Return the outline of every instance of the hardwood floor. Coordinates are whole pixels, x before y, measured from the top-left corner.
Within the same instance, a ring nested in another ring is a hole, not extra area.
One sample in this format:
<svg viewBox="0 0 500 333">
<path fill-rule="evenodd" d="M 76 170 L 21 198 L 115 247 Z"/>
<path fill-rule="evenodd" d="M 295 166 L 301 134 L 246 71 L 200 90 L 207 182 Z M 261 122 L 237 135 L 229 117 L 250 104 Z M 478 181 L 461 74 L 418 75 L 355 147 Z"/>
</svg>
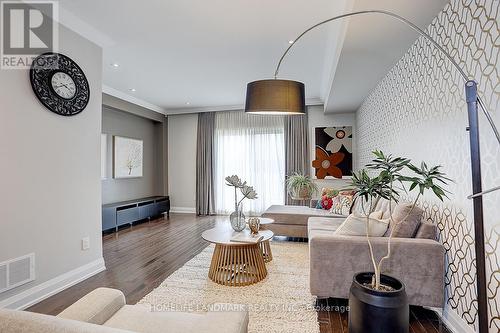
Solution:
<svg viewBox="0 0 500 333">
<path fill-rule="evenodd" d="M 160 284 L 166 278 L 203 250 L 209 244 L 201 239 L 201 232 L 225 221 L 223 217 L 196 217 L 190 214 L 171 214 L 170 220 L 161 219 L 136 225 L 130 228 L 121 229 L 118 233 L 114 233 L 103 236 L 103 253 L 107 269 L 100 273 L 31 307 L 28 311 L 55 315 L 89 292 L 98 287 L 109 287 L 123 290 L 129 304 L 134 304 Z M 321 333 L 347 333 L 347 312 L 342 311 L 348 305 L 346 300 L 331 299 L 318 302 L 318 317 Z M 434 312 L 418 307 L 411 307 L 411 314 L 410 333 L 417 333 L 430 332 L 434 333 L 449 332 Z M 274 241 L 284 241 L 281 237 Z"/>
</svg>

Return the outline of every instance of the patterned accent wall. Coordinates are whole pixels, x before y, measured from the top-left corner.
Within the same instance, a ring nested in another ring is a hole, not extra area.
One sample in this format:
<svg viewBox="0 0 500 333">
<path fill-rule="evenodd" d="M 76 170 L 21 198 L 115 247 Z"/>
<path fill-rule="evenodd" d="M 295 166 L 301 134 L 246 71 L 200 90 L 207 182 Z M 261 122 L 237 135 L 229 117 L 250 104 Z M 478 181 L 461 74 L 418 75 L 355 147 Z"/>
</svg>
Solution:
<svg viewBox="0 0 500 333">
<path fill-rule="evenodd" d="M 437 203 L 433 197 L 426 198 L 426 215 L 438 224 L 441 234 L 440 238 L 447 251 L 446 300 L 445 312 L 453 311 L 472 327 L 477 326 L 477 300 L 475 272 L 474 232 L 472 217 L 472 202 L 465 198 L 471 193 L 470 156 L 468 143 L 467 118 L 463 80 L 447 59 L 421 37 L 370 94 L 357 112 L 358 145 L 357 154 L 357 168 L 363 167 L 371 158 L 371 151 L 377 149 L 411 158 L 416 162 L 424 160 L 431 164 L 441 164 L 444 170 L 455 182 L 448 187 L 451 192 L 450 199 L 443 204 Z M 427 30 L 453 57 L 468 74 L 478 82 L 479 92 L 496 123 L 500 126 L 500 31 L 500 0 L 452 0 L 433 21 Z M 489 308 L 490 332 L 500 332 L 500 261 L 500 192 L 484 196 Z M 485 119 L 481 116 L 481 148 L 484 189 L 500 185 L 500 149 Z"/>
</svg>

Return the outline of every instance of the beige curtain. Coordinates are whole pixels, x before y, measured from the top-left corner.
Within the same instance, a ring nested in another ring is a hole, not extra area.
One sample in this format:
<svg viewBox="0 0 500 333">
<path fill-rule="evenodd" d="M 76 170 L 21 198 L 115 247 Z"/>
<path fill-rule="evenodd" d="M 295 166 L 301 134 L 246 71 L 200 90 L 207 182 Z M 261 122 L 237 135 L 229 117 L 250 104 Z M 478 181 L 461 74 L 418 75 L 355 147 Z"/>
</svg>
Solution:
<svg viewBox="0 0 500 333">
<path fill-rule="evenodd" d="M 303 115 L 293 115 L 285 117 L 285 130 L 284 134 L 285 150 L 285 175 L 288 176 L 295 172 L 307 175 L 309 175 L 309 157 L 308 134 L 308 127 L 307 114 Z M 310 203 L 304 201 L 292 200 L 286 191 L 286 184 L 285 187 L 285 203 L 288 205 L 307 205 Z"/>
<path fill-rule="evenodd" d="M 196 166 L 196 209 L 197 215 L 211 215 L 215 213 L 214 171 L 214 149 L 215 127 L 215 112 L 198 113 L 197 145 Z"/>
</svg>

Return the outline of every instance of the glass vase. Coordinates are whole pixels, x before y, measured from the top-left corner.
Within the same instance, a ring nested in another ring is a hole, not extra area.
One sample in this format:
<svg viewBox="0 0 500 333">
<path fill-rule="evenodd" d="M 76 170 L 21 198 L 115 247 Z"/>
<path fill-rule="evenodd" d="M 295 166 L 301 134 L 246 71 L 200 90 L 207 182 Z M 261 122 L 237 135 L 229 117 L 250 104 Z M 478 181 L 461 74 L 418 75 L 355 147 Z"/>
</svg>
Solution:
<svg viewBox="0 0 500 333">
<path fill-rule="evenodd" d="M 245 219 L 245 215 L 243 213 L 243 209 L 241 204 L 239 205 L 235 205 L 235 210 L 234 212 L 230 214 L 230 220 L 231 226 L 235 231 L 240 232 L 244 230 L 246 225 Z"/>
</svg>

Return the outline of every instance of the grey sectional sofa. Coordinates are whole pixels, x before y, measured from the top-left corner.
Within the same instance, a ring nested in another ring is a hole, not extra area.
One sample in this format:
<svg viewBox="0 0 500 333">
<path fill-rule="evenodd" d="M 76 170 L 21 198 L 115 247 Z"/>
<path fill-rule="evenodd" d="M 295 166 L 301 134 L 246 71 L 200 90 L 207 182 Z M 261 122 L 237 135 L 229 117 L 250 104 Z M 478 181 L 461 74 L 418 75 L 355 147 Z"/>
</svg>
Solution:
<svg viewBox="0 0 500 333">
<path fill-rule="evenodd" d="M 274 223 L 262 226 L 263 229 L 267 229 L 273 231 L 275 235 L 282 236 L 308 238 L 307 226 L 309 217 L 325 217 L 342 218 L 342 216 L 333 214 L 326 210 L 311 208 L 315 206 L 316 200 L 311 200 L 311 207 L 303 206 L 281 205 L 272 205 L 260 216 L 273 219 Z"/>
<path fill-rule="evenodd" d="M 342 223 L 343 219 L 310 218 L 308 228 L 310 267 L 310 292 L 319 298 L 348 298 L 353 276 L 356 272 L 373 271 L 367 242 L 365 236 L 339 236 L 334 234 L 336 227 Z M 445 253 L 444 248 L 439 242 L 429 239 L 405 238 L 393 238 L 392 243 L 392 257 L 384 263 L 383 272 L 400 279 L 405 285 L 410 304 L 431 307 L 442 307 L 444 302 L 444 257 Z M 372 242 L 377 259 L 383 257 L 387 250 L 387 237 L 372 237 Z"/>
<path fill-rule="evenodd" d="M 308 222 L 308 230 L 310 265 L 310 292 L 319 298 L 348 298 L 350 286 L 355 273 L 366 271 L 373 271 L 367 240 L 365 236 L 343 236 L 335 234 L 335 230 L 346 218 L 309 217 Z M 444 303 L 445 250 L 442 244 L 437 241 L 437 227 L 433 226 L 434 230 L 431 234 L 433 239 L 415 238 L 417 231 L 423 225 L 421 219 L 423 211 L 417 208 L 406 221 L 412 220 L 416 223 L 414 227 L 415 231 L 405 238 L 399 236 L 392 239 L 392 257 L 384 263 L 383 272 L 400 279 L 405 285 L 410 304 L 431 307 L 442 307 Z M 371 237 L 376 258 L 381 258 L 387 253 L 388 231 L 385 237 Z M 388 201 L 380 200 L 373 211 L 383 211 L 383 218 L 388 218 L 390 214 Z M 352 211 L 362 213 L 360 204 L 354 206 Z M 425 223 L 424 229 L 428 229 L 429 224 Z M 398 207 L 394 207 L 392 212 L 398 211 Z"/>
<path fill-rule="evenodd" d="M 373 271 L 367 242 L 365 236 L 341 236 L 334 234 L 337 227 L 344 222 L 346 216 L 334 215 L 325 210 L 311 208 L 316 206 L 316 200 L 311 200 L 311 207 L 301 206 L 272 206 L 261 216 L 275 219 L 274 223 L 263 226 L 278 235 L 293 237 L 303 237 L 309 239 L 310 272 L 310 292 L 319 298 L 348 298 L 350 286 L 355 273 L 365 271 Z M 392 257 L 384 263 L 384 272 L 397 278 L 405 283 L 410 304 L 431 307 L 442 307 L 444 302 L 445 250 L 442 244 L 434 239 L 409 238 L 393 238 Z M 379 258 L 386 254 L 388 237 L 372 237 L 375 254 Z M 389 214 L 389 206 L 387 201 L 379 201 L 375 210 L 383 212 L 383 218 L 387 218 Z M 361 214 L 361 207 L 358 203 L 352 210 Z"/>
</svg>

